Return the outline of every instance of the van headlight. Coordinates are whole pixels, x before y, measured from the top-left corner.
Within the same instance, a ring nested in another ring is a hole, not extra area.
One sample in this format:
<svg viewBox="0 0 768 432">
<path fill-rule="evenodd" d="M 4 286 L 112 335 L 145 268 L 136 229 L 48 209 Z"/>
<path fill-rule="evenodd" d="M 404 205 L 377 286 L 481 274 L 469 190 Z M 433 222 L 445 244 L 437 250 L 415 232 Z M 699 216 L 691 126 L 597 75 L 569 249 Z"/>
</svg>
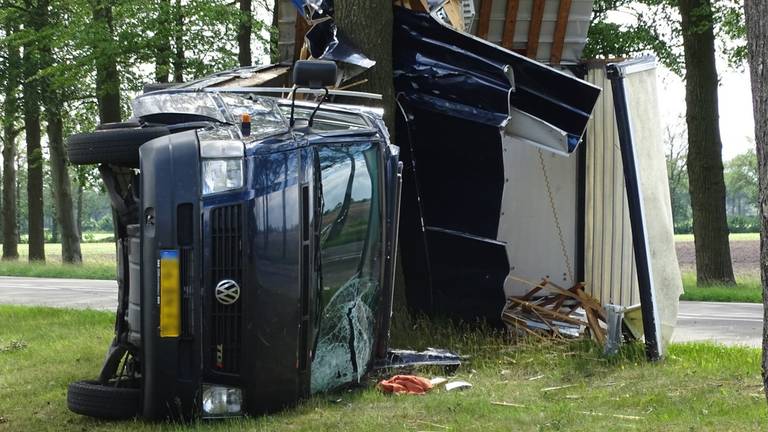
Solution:
<svg viewBox="0 0 768 432">
<path fill-rule="evenodd" d="M 202 405 L 203 417 L 209 418 L 242 415 L 243 400 L 242 395 L 242 390 L 238 388 L 215 385 L 209 385 L 203 384 Z"/>
<path fill-rule="evenodd" d="M 234 158 L 230 159 L 202 159 L 202 191 L 203 195 L 208 195 L 241 188 L 244 181 L 243 164 L 243 158 Z"/>
<path fill-rule="evenodd" d="M 202 165 L 202 195 L 208 195 L 242 188 L 244 181 L 244 168 L 245 146 L 239 135 L 237 128 L 231 127 L 219 127 L 201 130 L 197 131 L 200 147 L 200 154 Z"/>
</svg>

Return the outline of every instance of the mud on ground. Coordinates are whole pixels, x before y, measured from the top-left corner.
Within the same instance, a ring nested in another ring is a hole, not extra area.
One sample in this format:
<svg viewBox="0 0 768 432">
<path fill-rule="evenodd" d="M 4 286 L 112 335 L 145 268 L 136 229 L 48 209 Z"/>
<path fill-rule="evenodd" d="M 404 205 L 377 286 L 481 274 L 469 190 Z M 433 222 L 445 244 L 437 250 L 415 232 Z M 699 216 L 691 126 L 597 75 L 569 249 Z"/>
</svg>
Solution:
<svg viewBox="0 0 768 432">
<path fill-rule="evenodd" d="M 760 244 L 759 240 L 739 240 L 730 242 L 731 254 L 734 272 L 737 277 L 759 277 L 759 252 Z M 691 272 L 695 272 L 695 250 L 693 241 L 676 242 L 676 248 L 679 265 L 683 273 Z"/>
</svg>

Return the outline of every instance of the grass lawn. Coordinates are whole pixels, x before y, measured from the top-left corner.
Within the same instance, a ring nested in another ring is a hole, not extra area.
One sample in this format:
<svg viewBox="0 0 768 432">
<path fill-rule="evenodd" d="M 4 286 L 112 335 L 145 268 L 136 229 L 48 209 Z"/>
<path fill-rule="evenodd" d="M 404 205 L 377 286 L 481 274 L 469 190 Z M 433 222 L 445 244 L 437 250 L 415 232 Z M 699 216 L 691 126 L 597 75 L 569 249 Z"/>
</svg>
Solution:
<svg viewBox="0 0 768 432">
<path fill-rule="evenodd" d="M 55 243 L 49 243 L 45 245 L 46 263 L 31 263 L 27 262 L 28 254 L 28 244 L 19 244 L 19 251 L 20 259 L 16 261 L 0 261 L 0 276 L 17 276 L 90 279 L 114 279 L 116 270 L 115 257 L 115 243 L 81 243 L 81 250 L 84 261 L 82 265 L 65 265 L 61 263 L 61 244 Z M 0 245 L 0 251 L 2 251 L 2 245 Z"/>
<path fill-rule="evenodd" d="M 760 233 L 730 233 L 729 236 L 729 241 L 760 240 Z M 675 234 L 674 238 L 676 242 L 691 242 L 695 240 L 693 234 Z"/>
<path fill-rule="evenodd" d="M 458 371 L 457 377 L 474 383 L 474 388 L 458 393 L 434 392 L 422 397 L 381 395 L 369 382 L 360 388 L 317 396 L 295 408 L 276 415 L 229 421 L 200 422 L 193 425 L 194 430 L 301 431 L 361 431 L 365 430 L 448 431 L 652 430 L 681 431 L 765 430 L 768 414 L 761 388 L 759 350 L 744 348 L 728 348 L 705 344 L 673 345 L 667 358 L 658 364 L 645 363 L 640 345 L 627 346 L 619 358 L 606 360 L 591 343 L 510 345 L 498 335 L 487 335 L 476 330 L 463 332 L 447 324 L 396 320 L 393 331 L 393 346 L 419 348 L 429 346 L 448 347 L 471 357 Z M 186 430 L 186 425 L 136 422 L 102 422 L 70 413 L 65 406 L 66 385 L 73 380 L 91 378 L 97 373 L 112 331 L 112 317 L 109 313 L 6 306 L 0 308 L 0 431 L 92 430 L 97 431 L 167 431 Z M 512 404 L 503 407 L 492 402 Z M 548 388 L 568 386 L 554 391 Z"/>
<path fill-rule="evenodd" d="M 762 303 L 762 286 L 759 278 L 751 277 L 737 277 L 737 286 L 728 286 L 716 285 L 700 287 L 696 286 L 696 275 L 693 273 L 683 273 L 683 279 L 684 293 L 680 298 L 681 300 L 700 301 L 729 302 Z"/>
</svg>

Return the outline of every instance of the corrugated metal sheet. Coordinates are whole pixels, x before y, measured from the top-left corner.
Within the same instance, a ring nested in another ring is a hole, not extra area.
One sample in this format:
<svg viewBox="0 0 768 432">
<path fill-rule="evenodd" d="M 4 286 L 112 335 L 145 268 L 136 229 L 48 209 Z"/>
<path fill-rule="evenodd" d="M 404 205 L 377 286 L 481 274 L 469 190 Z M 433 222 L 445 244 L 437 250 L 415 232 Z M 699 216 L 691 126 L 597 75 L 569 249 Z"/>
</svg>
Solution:
<svg viewBox="0 0 768 432">
<path fill-rule="evenodd" d="M 575 64 L 579 62 L 586 42 L 587 33 L 591 19 L 593 0 L 572 0 L 566 31 L 561 64 Z M 560 0 L 545 0 L 544 5 L 544 14 L 539 39 L 539 44 L 535 59 L 545 63 L 549 63 L 553 44 Z M 512 49 L 520 51 L 525 51 L 527 47 L 529 29 L 532 16 L 533 0 L 519 0 L 519 4 Z M 496 44 L 501 44 L 508 0 L 492 0 L 492 7 L 487 40 Z M 475 34 L 478 22 L 478 15 L 476 14 L 469 32 Z M 481 0 L 474 0 L 477 11 Z"/>
<path fill-rule="evenodd" d="M 587 290 L 603 304 L 611 303 L 627 306 L 639 303 L 639 297 L 627 200 L 623 174 L 623 169 L 615 118 L 611 85 L 605 74 L 604 65 L 596 65 L 589 68 L 587 81 L 597 86 L 602 87 L 603 91 L 596 105 L 586 136 L 586 175 L 585 274 Z"/>
<path fill-rule="evenodd" d="M 632 242 L 631 228 L 624 182 L 622 161 L 616 127 L 611 87 L 603 65 L 595 64 L 589 67 L 587 81 L 604 88 L 587 131 L 586 185 L 585 274 L 587 290 L 604 304 L 609 303 L 630 306 L 640 302 Z M 661 137 L 655 64 L 653 59 L 640 59 L 634 71 L 627 70 L 626 83 L 628 105 L 640 186 L 645 212 L 645 230 L 649 248 L 651 272 L 664 343 L 668 343 L 675 327 L 682 284 L 675 248 L 672 218 L 663 142 Z"/>
</svg>

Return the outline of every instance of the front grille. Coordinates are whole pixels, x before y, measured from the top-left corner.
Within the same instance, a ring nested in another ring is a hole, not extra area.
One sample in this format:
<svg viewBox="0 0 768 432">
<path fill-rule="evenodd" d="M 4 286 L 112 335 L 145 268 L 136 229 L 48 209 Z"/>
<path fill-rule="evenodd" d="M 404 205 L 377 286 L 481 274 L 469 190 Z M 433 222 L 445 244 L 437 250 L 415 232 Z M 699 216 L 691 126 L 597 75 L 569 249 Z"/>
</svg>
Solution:
<svg viewBox="0 0 768 432">
<path fill-rule="evenodd" d="M 180 285 L 182 290 L 181 309 L 182 337 L 191 337 L 194 333 L 194 311 L 193 296 L 194 266 L 194 255 L 191 248 L 180 248 Z"/>
<path fill-rule="evenodd" d="M 214 370 L 227 373 L 240 373 L 241 343 L 242 285 L 242 263 L 243 259 L 242 242 L 242 213 L 240 204 L 212 209 L 210 218 L 211 236 L 211 265 L 210 269 L 211 279 L 211 344 L 210 348 L 211 362 Z M 215 292 L 218 283 L 225 280 L 233 280 L 241 287 L 241 298 L 230 305 L 224 305 L 216 299 Z"/>
</svg>

